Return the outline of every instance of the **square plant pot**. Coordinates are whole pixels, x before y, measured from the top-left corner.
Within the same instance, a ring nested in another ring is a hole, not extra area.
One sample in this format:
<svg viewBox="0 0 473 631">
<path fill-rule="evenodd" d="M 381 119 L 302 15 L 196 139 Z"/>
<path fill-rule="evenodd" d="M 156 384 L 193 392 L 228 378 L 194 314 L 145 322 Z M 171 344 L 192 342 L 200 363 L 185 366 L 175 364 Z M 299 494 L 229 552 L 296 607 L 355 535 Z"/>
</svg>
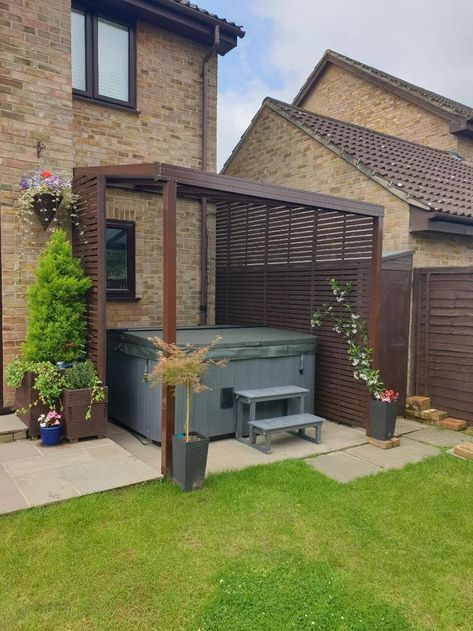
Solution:
<svg viewBox="0 0 473 631">
<path fill-rule="evenodd" d="M 61 397 L 64 432 L 64 436 L 71 441 L 75 441 L 81 438 L 98 437 L 105 437 L 107 432 L 107 410 L 108 388 L 105 388 L 105 399 L 103 402 L 93 403 L 91 409 L 91 418 L 86 420 L 86 414 L 90 404 L 91 397 L 91 393 L 90 389 L 63 390 Z"/>
<path fill-rule="evenodd" d="M 390 440 L 394 436 L 397 414 L 397 402 L 387 402 L 371 399 L 370 402 L 370 430 L 369 435 L 374 438 L 383 441 Z"/>
<path fill-rule="evenodd" d="M 209 442 L 208 438 L 196 432 L 190 432 L 191 441 L 187 443 L 184 437 L 173 435 L 173 476 L 174 482 L 180 486 L 184 491 L 190 491 L 203 488 L 207 459 Z"/>
<path fill-rule="evenodd" d="M 40 415 L 49 412 L 49 408 L 40 402 L 36 406 L 29 407 L 38 400 L 38 394 L 34 387 L 35 374 L 31 372 L 29 372 L 24 375 L 21 385 L 16 389 L 16 400 L 15 407 L 19 418 L 27 425 L 29 436 L 37 439 L 40 435 L 40 427 L 38 421 Z M 26 410 L 23 412 L 20 410 Z"/>
</svg>

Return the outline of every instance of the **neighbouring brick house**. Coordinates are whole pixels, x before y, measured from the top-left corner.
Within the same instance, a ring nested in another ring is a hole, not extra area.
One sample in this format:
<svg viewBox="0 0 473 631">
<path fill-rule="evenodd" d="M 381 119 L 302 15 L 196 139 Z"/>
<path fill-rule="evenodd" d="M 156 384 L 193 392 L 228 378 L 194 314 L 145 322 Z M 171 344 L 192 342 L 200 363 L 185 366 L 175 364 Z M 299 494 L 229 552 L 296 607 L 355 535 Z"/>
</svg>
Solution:
<svg viewBox="0 0 473 631">
<path fill-rule="evenodd" d="M 7 363 L 20 350 L 25 328 L 25 294 L 35 267 L 35 262 L 49 235 L 38 225 L 33 225 L 22 270 L 18 270 L 18 219 L 15 204 L 18 180 L 23 173 L 42 167 L 71 176 L 73 168 L 93 165 L 159 162 L 215 171 L 216 155 L 217 56 L 231 51 L 244 34 L 239 26 L 211 14 L 184 0 L 107 0 L 97 1 L 45 0 L 7 0 L 1 3 L 0 34 L 0 162 L 2 174 L 0 183 L 3 329 L 3 363 Z M 120 278 L 109 278 L 108 325 L 156 326 L 161 324 L 161 269 L 158 262 L 161 245 L 161 205 L 156 195 L 111 189 L 107 191 L 108 243 L 112 252 L 115 244 L 127 251 L 127 265 Z M 200 289 L 201 267 L 201 218 L 199 202 L 185 201 L 178 205 L 178 320 L 187 324 L 198 324 L 202 309 Z M 207 217 L 209 248 L 208 320 L 213 321 L 214 273 L 214 213 L 210 204 Z"/>
<path fill-rule="evenodd" d="M 416 280 L 410 341 L 411 389 L 423 390 L 437 402 L 471 418 L 471 383 L 473 379 L 473 354 L 468 344 L 462 344 L 472 324 L 473 292 L 472 277 L 473 246 L 473 109 L 328 50 L 291 105 L 267 97 L 222 170 L 230 175 L 274 183 L 381 204 L 385 209 L 383 240 L 383 253 L 411 251 Z M 392 347 L 386 352 L 404 364 L 403 383 L 407 381 L 407 351 L 400 357 Z M 409 322 L 410 290 L 408 302 L 395 315 L 398 321 Z M 389 337 L 395 324 L 384 319 L 383 336 Z M 443 392 L 454 371 L 463 371 L 462 375 Z M 406 349 L 409 332 L 407 325 L 404 330 Z M 458 270 L 457 277 L 445 274 Z"/>
</svg>

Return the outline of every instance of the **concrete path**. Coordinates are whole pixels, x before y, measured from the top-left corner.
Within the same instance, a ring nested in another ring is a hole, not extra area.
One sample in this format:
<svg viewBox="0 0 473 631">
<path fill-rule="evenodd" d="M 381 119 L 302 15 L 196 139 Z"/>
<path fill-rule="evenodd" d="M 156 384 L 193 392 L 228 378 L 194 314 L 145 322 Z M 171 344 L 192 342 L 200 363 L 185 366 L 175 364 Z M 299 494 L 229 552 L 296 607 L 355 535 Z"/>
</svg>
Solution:
<svg viewBox="0 0 473 631">
<path fill-rule="evenodd" d="M 34 506 L 39 506 L 82 495 L 129 485 L 161 477 L 160 473 L 108 438 L 71 444 L 67 443 L 52 447 L 43 447 L 40 441 L 21 440 L 0 445 L 0 514 Z"/>
</svg>

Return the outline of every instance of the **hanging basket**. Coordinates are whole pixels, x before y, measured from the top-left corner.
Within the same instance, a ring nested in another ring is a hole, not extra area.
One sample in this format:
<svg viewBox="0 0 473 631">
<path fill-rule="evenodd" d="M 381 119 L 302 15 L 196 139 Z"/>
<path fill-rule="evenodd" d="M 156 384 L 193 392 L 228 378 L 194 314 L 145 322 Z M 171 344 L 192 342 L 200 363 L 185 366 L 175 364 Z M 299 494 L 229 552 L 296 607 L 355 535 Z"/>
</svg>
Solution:
<svg viewBox="0 0 473 631">
<path fill-rule="evenodd" d="M 50 193 L 39 193 L 34 196 L 33 204 L 33 208 L 37 217 L 38 217 L 40 223 L 44 230 L 48 228 L 56 214 L 59 207 L 62 201 L 62 196 L 58 197 Z"/>
</svg>

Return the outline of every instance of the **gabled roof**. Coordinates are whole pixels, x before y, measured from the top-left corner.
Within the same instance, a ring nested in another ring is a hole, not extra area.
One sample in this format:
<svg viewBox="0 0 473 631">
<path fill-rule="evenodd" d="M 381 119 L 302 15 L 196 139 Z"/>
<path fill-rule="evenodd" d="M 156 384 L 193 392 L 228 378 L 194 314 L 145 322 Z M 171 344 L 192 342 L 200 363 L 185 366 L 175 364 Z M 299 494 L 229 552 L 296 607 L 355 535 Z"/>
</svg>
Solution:
<svg viewBox="0 0 473 631">
<path fill-rule="evenodd" d="M 224 55 L 237 46 L 238 38 L 244 37 L 245 33 L 241 27 L 202 8 L 187 0 L 100 0 L 104 9 L 109 8 L 119 12 L 124 15 L 143 20 L 198 42 L 211 46 L 214 41 L 214 32 L 219 26 L 219 42 L 217 50 L 219 54 Z"/>
<path fill-rule="evenodd" d="M 343 68 L 377 85 L 382 85 L 385 89 L 405 98 L 450 120 L 454 123 L 466 122 L 473 120 L 473 108 L 418 86 L 334 51 L 327 50 L 293 101 L 293 105 L 298 107 L 303 105 L 304 99 L 331 63 Z M 452 132 L 462 130 L 452 129 Z"/>
<path fill-rule="evenodd" d="M 473 167 L 448 151 L 443 151 L 410 142 L 362 127 L 313 113 L 274 99 L 266 98 L 260 111 L 267 106 L 308 134 L 317 141 L 359 170 L 390 192 L 412 206 L 449 215 L 452 219 L 473 218 Z M 233 152 L 233 156 L 251 128 L 257 123 L 257 114 L 252 123 Z"/>
</svg>

